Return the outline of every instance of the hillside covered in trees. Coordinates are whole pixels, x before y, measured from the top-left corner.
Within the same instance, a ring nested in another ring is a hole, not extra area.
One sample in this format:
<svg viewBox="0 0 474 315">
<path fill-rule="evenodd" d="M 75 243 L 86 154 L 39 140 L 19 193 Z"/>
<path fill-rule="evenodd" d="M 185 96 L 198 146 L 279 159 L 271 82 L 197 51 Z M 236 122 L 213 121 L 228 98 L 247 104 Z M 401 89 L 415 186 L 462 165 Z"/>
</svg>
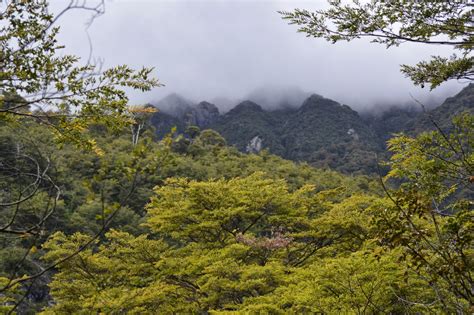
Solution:
<svg viewBox="0 0 474 315">
<path fill-rule="evenodd" d="M 56 272 L 24 289 L 20 286 L 5 297 L 9 300 L 28 294 L 20 309 L 40 309 L 53 301 L 53 306 L 45 313 L 96 312 L 151 312 L 158 307 L 164 313 L 192 313 L 197 311 L 288 312 L 339 312 L 390 310 L 394 312 L 421 311 L 425 308 L 405 302 L 414 300 L 432 304 L 431 309 L 443 309 L 435 302 L 437 293 L 424 278 L 434 276 L 447 298 L 451 296 L 448 279 L 437 278 L 432 265 L 418 267 L 425 271 L 411 270 L 412 264 L 423 264 L 415 259 L 401 263 L 400 259 L 408 254 L 400 244 L 390 249 L 391 241 L 410 243 L 421 228 L 431 239 L 430 217 L 421 216 L 414 222 L 416 230 L 406 229 L 395 205 L 386 195 L 377 177 L 351 176 L 288 161 L 264 151 L 257 154 L 246 154 L 225 145 L 225 140 L 213 130 L 199 131 L 184 143 L 182 136 L 168 136 L 156 143 L 153 129 L 148 129 L 134 146 L 129 131 L 118 135 L 109 134 L 104 127 L 96 126 L 90 131 L 97 140 L 103 154 L 79 150 L 69 144 L 58 150 L 50 139 L 49 130 L 31 123 L 19 129 L 4 123 L 1 129 L 3 176 L 14 171 L 23 177 L 2 184 L 5 193 L 15 194 L 28 184 L 28 174 L 34 170 L 31 159 L 47 170 L 49 182 L 40 183 L 32 199 L 21 204 L 10 230 L 28 227 L 33 231 L 52 202 L 51 188 L 58 187 L 62 193 L 54 202 L 54 214 L 41 225 L 41 236 L 30 240 L 23 238 L 5 238 L 1 255 L 3 275 L 35 274 L 50 264 L 69 256 L 84 244 L 93 241 L 88 247 L 59 265 Z M 403 178 L 411 169 L 434 161 L 428 156 L 423 157 L 413 146 L 412 158 L 403 146 L 421 145 L 437 133 L 412 142 L 411 138 L 394 138 L 391 147 L 396 153 L 392 161 L 392 176 Z M 453 250 L 466 250 L 471 232 L 468 217 L 448 217 L 436 221 L 445 229 L 456 228 L 446 238 L 462 239 L 461 248 L 445 247 L 435 239 L 417 244 L 427 260 L 438 256 L 430 251 L 431 241 L 448 254 Z M 427 195 L 397 195 L 403 191 L 393 193 L 398 202 L 421 202 L 426 198 L 438 198 L 443 207 L 457 213 L 462 204 L 445 201 L 458 189 L 468 189 L 467 197 L 472 197 L 471 187 L 443 186 L 426 188 Z M 468 151 L 473 129 L 467 129 L 460 145 Z M 11 219 L 14 207 L 3 207 L 2 221 Z M 458 277 L 458 266 L 467 273 L 470 267 L 459 262 L 452 275 Z M 449 260 L 436 262 L 440 268 L 454 268 Z M 472 128 L 472 118 L 461 122 L 458 128 Z M 437 174 L 427 173 L 422 176 L 447 176 L 448 169 Z M 458 302 L 442 300 L 458 307 Z M 27 256 L 24 251 L 31 246 Z"/>
<path fill-rule="evenodd" d="M 272 153 L 293 161 L 303 161 L 313 166 L 333 169 L 346 173 L 377 174 L 377 156 L 383 156 L 386 149 L 386 141 L 395 134 L 403 132 L 408 134 L 415 135 L 435 128 L 433 120 L 445 129 L 449 128 L 452 118 L 463 112 L 474 113 L 474 84 L 470 84 L 460 92 L 449 98 L 434 110 L 424 111 L 421 105 L 414 109 L 392 108 L 377 114 L 358 113 L 346 105 L 341 105 L 334 101 L 315 94 L 306 99 L 303 103 L 273 110 L 264 110 L 260 105 L 250 101 L 241 102 L 229 111 L 221 115 L 216 106 L 207 102 L 195 104 L 174 93 L 155 104 L 159 111 L 152 116 L 151 121 L 159 137 L 174 126 L 181 133 L 185 133 L 187 127 L 194 126 L 213 129 L 219 132 L 229 144 L 244 152 L 258 152 L 265 149 Z"/>
<path fill-rule="evenodd" d="M 298 107 L 269 111 L 247 100 L 223 115 L 210 103 L 189 104 L 174 94 L 160 112 L 152 106 L 130 106 L 125 88 L 144 92 L 162 85 L 147 67 L 136 71 L 126 65 L 107 69 L 95 64 L 80 65 L 78 57 L 64 54 L 57 38 L 56 18 L 44 1 L 11 1 L 2 6 L 2 66 L 0 108 L 0 312 L 7 314 L 428 314 L 471 314 L 474 309 L 473 276 L 474 254 L 473 186 L 474 180 L 474 127 L 472 83 L 431 112 L 390 111 L 379 117 L 361 116 L 348 106 L 313 94 Z M 423 15 L 430 21 L 449 16 L 450 27 L 441 29 L 453 40 L 467 35 L 466 3 L 414 2 L 401 7 L 395 2 L 364 4 L 364 11 L 342 7 L 334 1 L 330 12 L 309 13 L 306 9 L 280 13 L 314 37 L 328 36 L 333 42 L 360 37 L 356 31 L 374 30 L 390 22 L 374 18 L 391 14 L 411 25 L 404 34 L 419 41 L 441 34 L 422 28 L 411 34 Z M 445 67 L 441 74 L 427 62 L 403 70 L 416 84 L 429 83 L 433 88 L 449 78 L 469 78 L 472 60 L 465 56 L 445 60 L 435 59 L 436 66 Z M 72 1 L 60 15 L 77 8 L 103 14 L 103 7 Z M 345 20 L 335 36 L 319 16 Z M 470 52 L 471 41 L 455 47 Z M 382 37 L 390 47 L 398 38 Z M 351 27 L 363 21 L 371 28 Z"/>
</svg>

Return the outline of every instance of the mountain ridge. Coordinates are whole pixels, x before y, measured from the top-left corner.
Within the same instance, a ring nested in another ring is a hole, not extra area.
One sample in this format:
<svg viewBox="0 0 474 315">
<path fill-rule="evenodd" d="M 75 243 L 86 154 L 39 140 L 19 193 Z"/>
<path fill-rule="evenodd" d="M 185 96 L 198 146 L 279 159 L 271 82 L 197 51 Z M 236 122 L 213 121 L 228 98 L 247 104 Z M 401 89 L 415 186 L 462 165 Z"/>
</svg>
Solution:
<svg viewBox="0 0 474 315">
<path fill-rule="evenodd" d="M 461 92 L 447 99 L 438 107 L 430 111 L 422 112 L 415 109 L 393 108 L 380 115 L 362 115 L 348 106 L 316 94 L 310 94 L 299 107 L 277 107 L 272 110 L 264 109 L 261 105 L 249 100 L 241 102 L 225 113 L 221 114 L 216 106 L 208 102 L 193 103 L 175 94 L 164 99 L 165 108 L 160 108 L 160 103 L 154 105 L 162 110 L 152 118 L 152 124 L 156 127 L 159 134 L 163 135 L 164 130 L 174 124 L 179 133 L 185 133 L 186 126 L 195 125 L 203 129 L 215 129 L 226 139 L 227 143 L 234 146 L 241 151 L 255 153 L 264 149 L 290 160 L 306 162 L 314 166 L 331 168 L 347 173 L 372 173 L 377 171 L 376 155 L 383 154 L 385 143 L 394 133 L 405 132 L 409 134 L 416 134 L 422 131 L 433 129 L 432 119 L 436 121 L 444 128 L 448 127 L 453 116 L 465 110 L 474 112 L 474 84 L 469 84 Z"/>
</svg>

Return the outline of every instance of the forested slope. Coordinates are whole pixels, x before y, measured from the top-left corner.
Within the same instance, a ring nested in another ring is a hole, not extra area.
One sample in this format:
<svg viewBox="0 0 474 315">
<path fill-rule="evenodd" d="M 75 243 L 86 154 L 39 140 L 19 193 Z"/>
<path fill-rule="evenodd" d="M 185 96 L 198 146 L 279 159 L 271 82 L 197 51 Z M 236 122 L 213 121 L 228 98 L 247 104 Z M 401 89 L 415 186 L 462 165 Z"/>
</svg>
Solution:
<svg viewBox="0 0 474 315">
<path fill-rule="evenodd" d="M 417 233 L 404 228 L 403 217 L 396 219 L 398 209 L 386 195 L 377 177 L 343 175 L 337 172 L 288 161 L 264 151 L 257 154 L 245 154 L 225 145 L 223 138 L 213 130 L 198 131 L 189 139 L 169 134 L 156 143 L 153 129 L 147 129 L 136 146 L 132 144 L 129 133 L 111 134 L 104 127 L 96 126 L 91 130 L 102 153 L 81 150 L 69 145 L 56 149 L 47 129 L 33 124 L 24 129 L 3 123 L 0 130 L 2 145 L 2 164 L 14 169 L 27 180 L 32 165 L 17 158 L 19 154 L 33 158 L 42 165 L 49 165 L 48 177 L 51 182 L 40 185 L 32 201 L 21 205 L 13 227 L 33 226 L 41 218 L 46 208 L 55 211 L 42 228 L 44 237 L 35 238 L 33 245 L 20 239 L 3 244 L 1 274 L 34 274 L 55 261 L 69 257 L 50 277 L 33 283 L 20 310 L 40 310 L 53 300 L 55 304 L 45 313 L 84 312 L 150 312 L 158 308 L 165 313 L 188 312 L 268 312 L 275 313 L 298 312 L 349 312 L 357 310 L 404 312 L 422 310 L 419 306 L 405 304 L 403 300 L 434 301 L 436 294 L 423 278 L 432 275 L 428 265 L 422 278 L 407 265 L 399 263 L 400 255 L 407 255 L 399 244 L 391 249 L 384 239 Z M 404 159 L 425 163 L 416 150 L 412 152 L 398 146 L 405 141 L 415 148 L 416 142 L 400 139 L 392 140 L 394 177 L 402 176 L 421 166 L 405 166 Z M 457 188 L 445 195 L 445 186 L 432 186 L 423 191 L 435 193 L 443 208 L 462 214 L 463 204 L 447 199 Z M 394 193 L 398 206 L 425 196 Z M 14 184 L 3 181 L 4 192 L 15 193 L 26 185 L 17 179 Z M 49 208 L 53 185 L 62 191 L 53 208 Z M 440 173 L 434 170 L 426 174 L 426 185 L 432 185 L 435 176 L 444 176 L 442 167 Z M 470 232 L 461 215 L 456 232 L 467 236 Z M 441 282 L 446 302 L 452 298 L 450 287 Z M 7 207 L 2 210 L 2 220 L 9 218 L 15 209 Z M 416 226 L 429 226 L 430 219 L 422 216 Z M 70 257 L 81 244 L 92 242 L 89 247 Z M 459 128 L 468 128 L 473 120 L 465 120 Z M 472 131 L 466 130 L 465 139 L 472 139 Z M 355 288 L 348 291 L 347 284 L 355 282 Z M 23 260 L 24 250 L 32 247 L 29 253 Z M 442 309 L 441 305 L 433 304 L 432 310 Z M 451 221 L 443 219 L 437 223 L 444 225 Z M 19 270 L 16 261 L 24 261 Z"/>
<path fill-rule="evenodd" d="M 0 312 L 7 314 L 324 314 L 472 314 L 474 309 L 474 218 L 473 214 L 474 154 L 474 121 L 471 85 L 429 115 L 416 117 L 415 129 L 403 129 L 404 133 L 389 137 L 400 118 L 390 114 L 386 132 L 380 122 L 375 130 L 349 107 L 313 94 L 301 107 L 268 112 L 253 102 L 245 102 L 222 117 L 211 103 L 190 104 L 175 95 L 168 99 L 173 106 L 161 112 L 150 106 L 130 106 L 125 87 L 144 92 L 161 85 L 149 68 L 134 70 L 125 65 L 104 69 L 98 64 L 80 65 L 80 58 L 62 53 L 57 37 L 56 19 L 46 1 L 9 1 L 1 10 L 2 70 L 0 92 Z M 451 78 L 472 80 L 470 9 L 466 2 L 354 2 L 355 8 L 332 0 L 329 11 L 281 13 L 310 36 L 323 37 L 333 42 L 371 36 L 390 47 L 408 40 L 426 43 L 444 34 L 452 47 L 465 53 L 448 59 L 437 57 L 413 66 L 402 66 L 402 71 L 417 84 L 434 87 Z M 74 9 L 88 9 L 97 17 L 104 13 L 102 4 L 90 8 L 86 2 L 71 2 L 58 16 Z M 357 175 L 371 170 L 370 155 L 376 152 L 386 174 Z M 272 146 L 296 160 L 286 160 L 271 153 Z M 222 131 L 229 140 L 208 126 L 217 125 L 226 118 Z M 337 35 L 325 23 L 327 17 L 338 26 Z M 390 33 L 394 24 L 401 29 L 398 35 Z M 385 35 L 366 34 L 375 30 Z"/>
<path fill-rule="evenodd" d="M 254 152 L 265 148 L 272 153 L 294 161 L 304 161 L 314 166 L 333 169 L 346 173 L 357 173 L 372 174 L 377 173 L 377 155 L 383 157 L 387 140 L 397 133 L 417 134 L 423 131 L 433 130 L 436 124 L 445 129 L 450 125 L 453 117 L 465 111 L 473 113 L 474 84 L 470 84 L 455 96 L 449 98 L 438 107 L 432 110 L 423 112 L 421 106 L 412 108 L 391 108 L 380 114 L 361 116 L 349 107 L 317 95 L 310 96 L 300 106 L 273 110 L 265 110 L 259 105 L 250 101 L 242 102 L 225 114 L 219 115 L 217 108 L 210 103 L 206 108 L 195 105 L 176 95 L 171 95 L 155 106 L 163 110 L 152 117 L 152 123 L 162 135 L 165 127 L 170 128 L 175 124 L 178 133 L 185 133 L 187 126 L 196 125 L 203 128 L 212 128 L 219 132 L 226 140 L 229 145 L 233 145 L 242 152 Z M 198 118 L 203 116 L 211 117 L 205 120 Z"/>
</svg>

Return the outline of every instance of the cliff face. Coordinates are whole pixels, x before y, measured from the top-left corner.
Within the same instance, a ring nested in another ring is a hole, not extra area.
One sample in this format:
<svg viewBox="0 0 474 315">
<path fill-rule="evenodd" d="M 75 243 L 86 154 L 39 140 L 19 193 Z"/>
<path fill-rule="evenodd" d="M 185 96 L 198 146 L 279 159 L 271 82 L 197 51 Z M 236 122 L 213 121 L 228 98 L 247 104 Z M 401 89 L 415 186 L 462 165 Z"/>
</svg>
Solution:
<svg viewBox="0 0 474 315">
<path fill-rule="evenodd" d="M 160 111 L 152 117 L 152 123 L 157 130 L 158 136 L 162 136 L 174 126 L 176 127 L 178 132 L 183 132 L 187 126 L 198 126 L 201 128 L 205 128 L 216 122 L 220 115 L 218 108 L 213 104 L 206 102 L 201 102 L 198 104 L 194 104 L 190 101 L 176 94 L 172 94 L 153 105 Z"/>
<path fill-rule="evenodd" d="M 219 117 L 219 111 L 217 107 L 213 104 L 206 102 L 202 102 L 189 109 L 186 113 L 186 123 L 189 125 L 194 125 L 203 128 L 207 127 L 211 125 L 216 122 Z"/>
<path fill-rule="evenodd" d="M 227 113 L 221 116 L 211 127 L 220 133 L 227 140 L 228 144 L 234 145 L 240 150 L 245 152 L 249 143 L 253 138 L 258 137 L 261 143 L 261 148 L 267 148 L 273 153 L 284 156 L 285 149 L 281 142 L 281 131 L 279 127 L 279 121 L 277 117 L 270 112 L 263 110 L 259 105 L 250 101 L 246 101 L 239 104 Z"/>
</svg>

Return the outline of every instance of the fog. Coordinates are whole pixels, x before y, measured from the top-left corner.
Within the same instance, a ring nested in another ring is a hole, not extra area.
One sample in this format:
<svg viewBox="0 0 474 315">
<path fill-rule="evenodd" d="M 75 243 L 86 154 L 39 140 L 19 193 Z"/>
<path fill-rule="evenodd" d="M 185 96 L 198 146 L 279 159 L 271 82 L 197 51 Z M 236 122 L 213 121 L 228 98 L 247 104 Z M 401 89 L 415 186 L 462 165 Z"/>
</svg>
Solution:
<svg viewBox="0 0 474 315">
<path fill-rule="evenodd" d="M 447 56 L 453 53 L 449 48 L 416 44 L 406 44 L 388 49 L 383 46 L 363 40 L 346 43 L 331 44 L 322 39 L 306 38 L 304 34 L 296 32 L 297 27 L 281 19 L 278 10 L 290 10 L 295 7 L 312 9 L 326 7 L 326 1 L 302 2 L 298 1 L 165 1 L 116 0 L 106 2 L 106 13 L 96 19 L 86 32 L 86 23 L 90 17 L 90 12 L 77 10 L 69 13 L 59 20 L 61 30 L 60 41 L 67 46 L 64 52 L 82 56 L 84 61 L 89 54 L 87 31 L 90 36 L 94 57 L 103 59 L 105 67 L 121 64 L 127 64 L 137 68 L 144 66 L 156 68 L 154 74 L 165 86 L 146 93 L 129 92 L 132 103 L 155 102 L 171 93 L 177 93 L 196 102 L 204 100 L 214 101 L 227 109 L 240 100 L 252 97 L 271 104 L 281 103 L 290 98 L 300 100 L 297 92 L 297 98 L 284 96 L 286 92 L 300 91 L 305 95 L 315 93 L 348 105 L 357 110 L 372 110 L 392 105 L 413 103 L 412 97 L 430 104 L 438 104 L 445 98 L 458 92 L 466 83 L 451 81 L 431 92 L 427 89 L 417 88 L 399 72 L 399 64 L 414 64 L 435 54 Z M 52 1 L 52 11 L 57 10 L 65 5 L 65 1 Z"/>
</svg>

